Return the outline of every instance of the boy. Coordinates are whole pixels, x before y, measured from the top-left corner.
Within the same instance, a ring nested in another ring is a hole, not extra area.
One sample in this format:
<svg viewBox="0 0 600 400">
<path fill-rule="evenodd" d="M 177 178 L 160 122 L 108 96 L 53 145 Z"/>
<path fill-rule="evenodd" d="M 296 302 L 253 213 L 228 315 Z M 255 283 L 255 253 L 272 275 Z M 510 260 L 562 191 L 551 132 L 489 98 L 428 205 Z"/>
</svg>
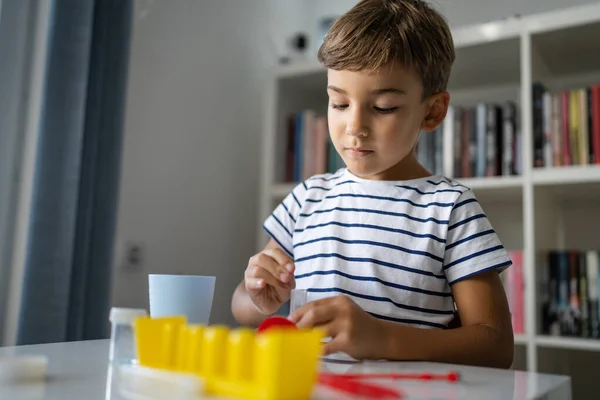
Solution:
<svg viewBox="0 0 600 400">
<path fill-rule="evenodd" d="M 264 227 L 272 238 L 264 250 L 250 259 L 242 282 L 235 291 L 231 309 L 239 323 L 254 325 L 276 312 L 290 297 L 290 290 L 296 286 L 325 297 L 309 303 L 288 316 L 300 327 L 322 326 L 331 338 L 325 348 L 325 353 L 343 352 L 357 359 L 421 360 L 508 368 L 513 363 L 513 336 L 510 315 L 499 273 L 512 264 L 510 258 L 475 198 L 471 190 L 442 176 L 433 176 L 416 160 L 415 149 L 420 131 L 431 132 L 444 121 L 449 102 L 446 86 L 455 55 L 450 31 L 443 18 L 422 0 L 362 0 L 333 24 L 319 51 L 319 60 L 327 68 L 329 104 L 328 121 L 331 139 L 347 167 L 335 173 L 315 176 L 297 185 L 265 222 Z M 449 329 L 456 310 L 460 321 L 460 327 Z"/>
</svg>

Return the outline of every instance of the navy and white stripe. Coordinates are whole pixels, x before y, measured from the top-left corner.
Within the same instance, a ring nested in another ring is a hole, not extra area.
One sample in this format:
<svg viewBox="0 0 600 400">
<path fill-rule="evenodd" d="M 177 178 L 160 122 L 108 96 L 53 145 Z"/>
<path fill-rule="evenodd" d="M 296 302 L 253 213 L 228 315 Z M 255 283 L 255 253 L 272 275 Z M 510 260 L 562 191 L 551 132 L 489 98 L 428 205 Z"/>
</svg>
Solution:
<svg viewBox="0 0 600 400">
<path fill-rule="evenodd" d="M 343 294 L 349 296 L 368 312 L 380 318 L 426 328 L 444 328 L 453 317 L 454 306 L 450 285 L 480 272 L 492 269 L 502 270 L 510 265 L 510 258 L 470 189 L 442 176 L 436 176 L 406 181 L 371 181 L 356 177 L 345 168 L 333 174 L 326 174 L 313 177 L 297 185 L 264 223 L 264 228 L 295 261 L 297 288 L 307 288 L 312 298 Z"/>
</svg>

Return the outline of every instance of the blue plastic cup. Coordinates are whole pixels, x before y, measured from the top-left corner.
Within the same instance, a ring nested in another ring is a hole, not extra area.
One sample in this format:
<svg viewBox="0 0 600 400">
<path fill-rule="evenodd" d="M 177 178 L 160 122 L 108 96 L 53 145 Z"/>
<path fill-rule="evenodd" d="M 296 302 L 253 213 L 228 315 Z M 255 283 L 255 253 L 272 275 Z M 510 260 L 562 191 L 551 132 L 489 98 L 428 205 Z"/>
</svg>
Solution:
<svg viewBox="0 0 600 400">
<path fill-rule="evenodd" d="M 208 324 L 209 322 L 213 300 L 216 277 L 209 276 L 172 275 L 156 274 L 149 274 L 149 294 L 150 316 L 154 318 L 159 317 L 185 316 L 189 324 Z"/>
</svg>

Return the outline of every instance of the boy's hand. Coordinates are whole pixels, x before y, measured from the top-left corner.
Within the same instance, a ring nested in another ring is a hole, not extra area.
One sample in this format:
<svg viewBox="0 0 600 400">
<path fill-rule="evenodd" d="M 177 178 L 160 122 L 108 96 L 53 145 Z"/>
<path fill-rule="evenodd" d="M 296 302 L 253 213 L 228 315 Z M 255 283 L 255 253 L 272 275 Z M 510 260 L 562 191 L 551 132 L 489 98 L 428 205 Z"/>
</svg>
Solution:
<svg viewBox="0 0 600 400">
<path fill-rule="evenodd" d="M 347 296 L 342 295 L 322 299 L 307 303 L 290 314 L 289 319 L 297 324 L 301 328 L 320 326 L 325 327 L 325 334 L 331 337 L 331 341 L 325 345 L 325 355 L 337 352 L 344 352 L 356 359 L 378 358 L 380 344 L 384 343 L 384 331 L 382 321 L 370 315 Z"/>
<path fill-rule="evenodd" d="M 246 290 L 251 300 L 261 313 L 269 315 L 275 313 L 283 303 L 289 300 L 291 291 L 295 287 L 294 270 L 293 260 L 279 248 L 271 248 L 263 251 L 251 257 L 245 272 L 244 281 Z"/>
</svg>

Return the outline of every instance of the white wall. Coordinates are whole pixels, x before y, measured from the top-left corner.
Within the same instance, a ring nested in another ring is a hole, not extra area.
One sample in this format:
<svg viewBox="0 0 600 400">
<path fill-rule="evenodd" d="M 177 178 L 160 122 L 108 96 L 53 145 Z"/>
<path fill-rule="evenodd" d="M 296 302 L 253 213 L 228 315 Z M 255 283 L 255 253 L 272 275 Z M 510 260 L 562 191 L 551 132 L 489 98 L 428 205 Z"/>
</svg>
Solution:
<svg viewBox="0 0 600 400">
<path fill-rule="evenodd" d="M 218 276 L 211 323 L 233 323 L 230 308 L 231 296 L 255 247 L 254 237 L 257 222 L 260 134 L 263 113 L 261 89 L 268 69 L 276 58 L 270 39 L 266 0 L 247 1 L 225 0 L 179 0 L 175 2 L 165 1 L 137 2 L 136 19 L 132 35 L 129 81 L 113 292 L 113 305 L 147 307 L 147 274 L 152 273 L 206 274 Z M 130 241 L 142 243 L 144 247 L 143 262 L 139 269 L 129 270 L 123 268 L 124 244 Z"/>
</svg>

